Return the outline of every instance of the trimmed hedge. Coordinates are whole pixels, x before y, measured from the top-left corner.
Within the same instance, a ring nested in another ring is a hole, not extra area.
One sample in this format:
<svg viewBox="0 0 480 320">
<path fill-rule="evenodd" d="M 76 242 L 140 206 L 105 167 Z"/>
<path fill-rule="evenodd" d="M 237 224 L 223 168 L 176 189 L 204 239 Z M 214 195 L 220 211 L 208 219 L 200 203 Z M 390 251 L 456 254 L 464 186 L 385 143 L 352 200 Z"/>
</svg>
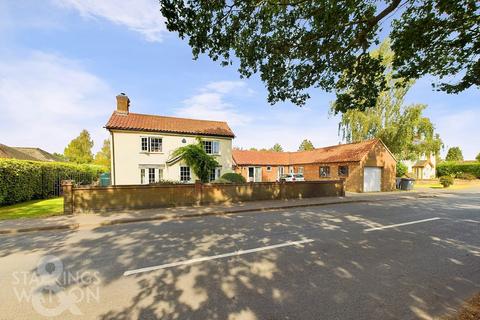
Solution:
<svg viewBox="0 0 480 320">
<path fill-rule="evenodd" d="M 445 161 L 438 164 L 436 170 L 437 177 L 446 176 L 455 176 L 460 175 L 463 173 L 473 174 L 476 178 L 480 178 L 480 163 L 472 162 L 449 162 Z"/>
<path fill-rule="evenodd" d="M 108 170 L 103 166 L 54 162 L 47 162 L 31 161 L 8 159 L 0 159 L 0 205 L 11 204 L 36 199 L 44 199 L 49 198 L 55 195 L 62 180 L 71 179 L 80 184 L 89 184 L 96 180 L 100 174 Z"/>
<path fill-rule="evenodd" d="M 220 177 L 233 183 L 246 183 L 246 179 L 240 174 L 231 172 L 232 173 L 225 173 L 225 174 Z"/>
</svg>

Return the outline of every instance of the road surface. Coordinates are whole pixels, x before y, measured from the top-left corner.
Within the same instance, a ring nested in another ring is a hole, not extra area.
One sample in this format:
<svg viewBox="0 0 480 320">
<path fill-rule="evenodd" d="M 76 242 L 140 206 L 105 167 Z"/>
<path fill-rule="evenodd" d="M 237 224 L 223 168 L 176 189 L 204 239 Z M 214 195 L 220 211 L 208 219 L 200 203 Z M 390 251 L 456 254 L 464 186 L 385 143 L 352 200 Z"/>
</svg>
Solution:
<svg viewBox="0 0 480 320">
<path fill-rule="evenodd" d="M 0 319 L 117 319 L 369 319 L 432 319 L 457 308 L 462 301 L 480 290 L 480 193 L 458 193 L 412 200 L 334 205 L 222 216 L 213 216 L 175 221 L 133 223 L 89 230 L 40 232 L 0 237 Z"/>
</svg>

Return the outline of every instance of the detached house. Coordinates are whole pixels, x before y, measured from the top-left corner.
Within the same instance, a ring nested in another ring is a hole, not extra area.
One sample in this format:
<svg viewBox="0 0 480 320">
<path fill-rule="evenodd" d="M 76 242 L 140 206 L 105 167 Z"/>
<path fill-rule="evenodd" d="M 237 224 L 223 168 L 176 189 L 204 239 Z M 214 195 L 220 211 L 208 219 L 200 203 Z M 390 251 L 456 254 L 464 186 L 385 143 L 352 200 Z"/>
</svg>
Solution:
<svg viewBox="0 0 480 320">
<path fill-rule="evenodd" d="M 239 150 L 233 150 L 234 163 L 236 172 L 242 174 L 249 182 L 276 181 L 285 173 L 302 173 L 306 181 L 341 179 L 345 179 L 345 187 L 347 191 L 359 192 L 390 191 L 395 189 L 396 159 L 380 139 L 375 139 L 358 143 L 344 144 L 315 149 L 310 151 L 292 152 L 282 152 Z"/>
<path fill-rule="evenodd" d="M 112 170 L 111 175 L 112 185 L 148 184 L 158 182 L 162 180 L 187 182 L 193 182 L 197 179 L 191 169 L 178 157 L 172 157 L 173 151 L 180 147 L 197 142 L 197 138 L 200 138 L 207 153 L 215 157 L 220 166 L 211 172 L 211 180 L 217 179 L 225 173 L 232 171 L 232 141 L 234 134 L 226 122 L 188 119 L 153 115 L 130 113 L 130 100 L 125 94 L 121 94 L 117 97 L 117 109 L 113 113 L 105 127 L 110 132 L 111 146 L 111 164 Z"/>
</svg>

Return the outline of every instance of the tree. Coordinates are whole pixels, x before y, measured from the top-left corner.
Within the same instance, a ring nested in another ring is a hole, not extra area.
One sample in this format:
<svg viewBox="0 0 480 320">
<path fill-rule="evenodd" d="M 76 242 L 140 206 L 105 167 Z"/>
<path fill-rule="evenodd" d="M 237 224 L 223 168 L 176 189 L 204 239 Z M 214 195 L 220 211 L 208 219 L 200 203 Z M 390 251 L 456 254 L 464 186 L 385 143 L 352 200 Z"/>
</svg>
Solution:
<svg viewBox="0 0 480 320">
<path fill-rule="evenodd" d="M 379 48 L 370 54 L 376 59 L 381 56 L 386 72 L 384 78 L 386 89 L 379 94 L 375 106 L 364 111 L 352 109 L 343 113 L 339 125 L 339 131 L 347 142 L 357 142 L 374 138 L 380 138 L 398 159 L 414 159 L 423 155 L 438 154 L 442 145 L 439 135 L 435 133 L 435 129 L 429 118 L 423 116 L 422 112 L 427 106 L 422 104 L 404 105 L 404 99 L 409 89 L 413 85 L 413 81 L 407 81 L 403 79 L 393 78 L 393 67 L 392 63 L 394 54 L 389 45 L 389 41 L 384 41 Z M 335 111 L 336 100 L 331 108 Z M 403 84 L 398 86 L 398 82 Z"/>
<path fill-rule="evenodd" d="M 279 152 L 283 152 L 283 148 L 282 147 L 279 143 L 275 143 L 274 145 L 269 151 Z"/>
<path fill-rule="evenodd" d="M 298 151 L 307 151 L 315 149 L 313 144 L 310 140 L 306 139 L 304 139 L 301 143 L 298 149 Z"/>
<path fill-rule="evenodd" d="M 480 153 L 478 153 L 475 159 L 479 162 L 480 162 Z"/>
<path fill-rule="evenodd" d="M 393 63 L 397 71 L 394 76 L 413 79 L 429 74 L 449 80 L 440 84 L 439 89 L 449 93 L 458 92 L 480 84 L 480 69 L 479 2 L 472 0 L 446 1 L 426 0 L 348 1 L 331 0 L 317 1 L 296 0 L 292 1 L 236 1 L 160 0 L 161 11 L 166 20 L 168 30 L 176 32 L 181 39 L 187 38 L 195 60 L 203 53 L 224 66 L 239 62 L 238 71 L 242 77 L 249 77 L 258 72 L 268 91 L 268 101 L 272 104 L 281 101 L 289 100 L 298 105 L 304 105 L 309 96 L 307 89 L 316 88 L 338 93 L 335 112 L 344 112 L 350 109 L 364 109 L 375 106 L 377 97 L 384 89 L 383 75 L 384 69 L 381 63 L 381 57 L 373 57 L 367 52 L 380 42 L 380 33 L 392 17 L 390 36 L 396 54 Z"/>
<path fill-rule="evenodd" d="M 71 141 L 65 149 L 64 154 L 67 159 L 72 162 L 79 163 L 91 163 L 93 160 L 93 155 L 91 150 L 94 144 L 92 140 L 88 131 L 86 130 L 82 130 L 79 136 Z"/>
<path fill-rule="evenodd" d="M 204 149 L 200 139 L 197 144 L 190 144 L 179 148 L 174 151 L 172 155 L 175 157 L 180 156 L 183 161 L 190 167 L 198 178 L 203 182 L 209 182 L 210 177 L 210 173 L 219 165 L 213 156 L 207 154 Z"/>
<path fill-rule="evenodd" d="M 448 161 L 462 161 L 464 160 L 462 152 L 460 148 L 458 147 L 450 147 L 448 151 L 445 160 Z"/>
<path fill-rule="evenodd" d="M 104 166 L 110 169 L 111 165 L 111 158 L 110 145 L 110 141 L 109 139 L 105 139 L 103 143 L 103 145 L 101 149 L 95 156 L 94 164 L 95 162 L 95 164 Z"/>
<path fill-rule="evenodd" d="M 54 151 L 53 156 L 58 159 L 58 161 L 62 162 L 66 162 L 67 160 L 65 156 L 64 155 L 60 153 L 55 152 Z"/>
</svg>

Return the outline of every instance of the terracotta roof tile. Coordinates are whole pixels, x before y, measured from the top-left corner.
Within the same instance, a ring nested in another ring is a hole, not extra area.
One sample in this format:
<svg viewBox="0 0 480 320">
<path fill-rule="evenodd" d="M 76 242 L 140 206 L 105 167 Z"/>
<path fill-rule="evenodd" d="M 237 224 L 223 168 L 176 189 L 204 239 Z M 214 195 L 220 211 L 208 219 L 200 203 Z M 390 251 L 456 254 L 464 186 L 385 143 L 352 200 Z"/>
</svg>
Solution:
<svg viewBox="0 0 480 320">
<path fill-rule="evenodd" d="M 123 114 L 114 111 L 105 127 L 108 129 L 157 132 L 181 133 L 199 135 L 223 136 L 228 137 L 234 137 L 234 134 L 226 122 L 218 121 L 201 120 L 181 118 L 133 113 Z"/>
<path fill-rule="evenodd" d="M 234 160 L 237 165 L 292 165 L 297 164 L 320 163 L 345 162 L 350 162 L 361 161 L 363 158 L 373 147 L 380 140 L 374 139 L 356 143 L 338 145 L 315 149 L 310 151 L 292 152 L 253 151 L 247 150 L 232 150 Z"/>
</svg>

